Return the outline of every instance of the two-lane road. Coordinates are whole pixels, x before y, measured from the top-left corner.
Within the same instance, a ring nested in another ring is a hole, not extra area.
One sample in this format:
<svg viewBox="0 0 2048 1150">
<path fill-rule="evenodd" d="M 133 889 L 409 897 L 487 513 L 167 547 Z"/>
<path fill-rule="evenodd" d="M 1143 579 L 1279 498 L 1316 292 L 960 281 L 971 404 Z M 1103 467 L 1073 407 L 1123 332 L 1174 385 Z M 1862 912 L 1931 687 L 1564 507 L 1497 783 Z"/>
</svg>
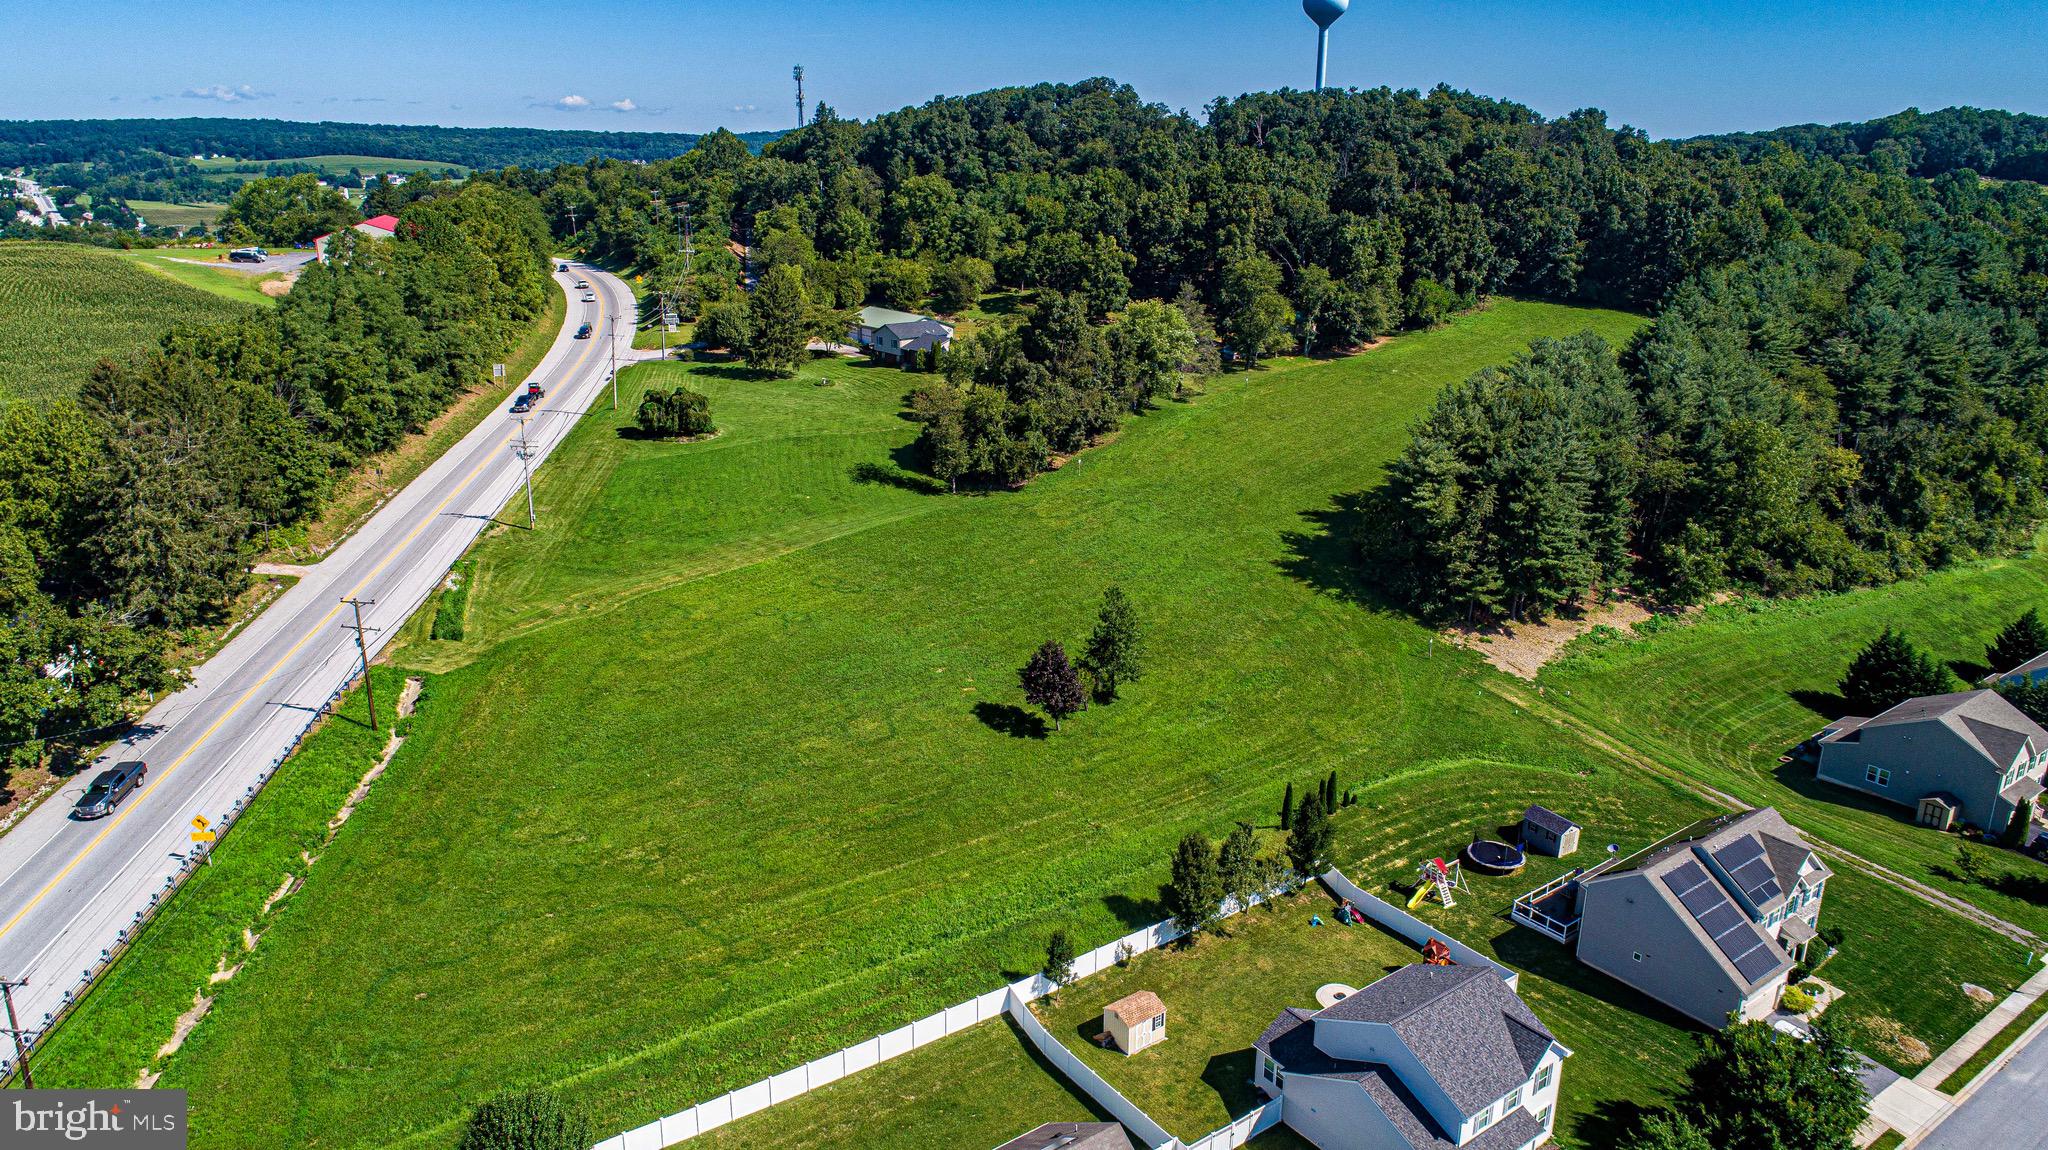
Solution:
<svg viewBox="0 0 2048 1150">
<path fill-rule="evenodd" d="M 181 872 L 195 814 L 221 827 L 360 666 L 346 598 L 361 599 L 373 654 L 429 594 L 473 539 L 520 491 L 522 471 L 516 448 L 522 429 L 501 407 L 422 474 L 196 672 L 193 685 L 154 706 L 131 737 L 0 838 L 0 977 L 30 980 L 14 997 L 23 1028 L 39 1030 L 118 938 Z M 611 315 L 622 316 L 621 363 L 629 357 L 633 296 L 624 283 L 595 269 L 574 265 L 555 277 L 570 294 L 564 329 L 532 378 L 545 381 L 547 395 L 526 421 L 524 434 L 535 466 L 562 440 L 582 412 L 605 401 Z M 109 817 L 88 823 L 69 819 L 69 809 L 91 775 L 107 763 L 130 758 L 148 762 L 146 784 Z M 504 518 L 525 527 L 523 498 Z M 0 1041 L 0 1067 L 13 1060 L 12 1046 Z M 589 339 L 573 338 L 584 322 L 592 327 Z"/>
</svg>

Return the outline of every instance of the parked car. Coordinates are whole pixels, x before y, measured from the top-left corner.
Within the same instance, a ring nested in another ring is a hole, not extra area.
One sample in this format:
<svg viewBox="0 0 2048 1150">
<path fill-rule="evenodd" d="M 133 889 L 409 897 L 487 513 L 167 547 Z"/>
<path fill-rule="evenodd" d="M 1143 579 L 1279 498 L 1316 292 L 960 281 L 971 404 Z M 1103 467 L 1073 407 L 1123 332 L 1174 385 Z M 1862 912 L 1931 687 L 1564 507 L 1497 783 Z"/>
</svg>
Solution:
<svg viewBox="0 0 2048 1150">
<path fill-rule="evenodd" d="M 249 247 L 232 250 L 228 258 L 232 262 L 260 263 L 268 257 L 267 251 L 258 247 Z"/>
<path fill-rule="evenodd" d="M 575 335 L 576 339 L 586 339 L 590 337 L 592 330 L 592 324 L 585 323 L 580 326 Z"/>
<path fill-rule="evenodd" d="M 139 761 L 128 761 L 118 763 L 100 773 L 90 784 L 74 806 L 72 814 L 75 819 L 86 820 L 104 817 L 113 813 L 120 802 L 139 788 L 146 774 L 146 763 Z"/>
<path fill-rule="evenodd" d="M 531 410 L 533 406 L 533 399 L 529 394 L 521 393 L 514 401 L 510 409 L 511 413 L 522 414 Z"/>
</svg>

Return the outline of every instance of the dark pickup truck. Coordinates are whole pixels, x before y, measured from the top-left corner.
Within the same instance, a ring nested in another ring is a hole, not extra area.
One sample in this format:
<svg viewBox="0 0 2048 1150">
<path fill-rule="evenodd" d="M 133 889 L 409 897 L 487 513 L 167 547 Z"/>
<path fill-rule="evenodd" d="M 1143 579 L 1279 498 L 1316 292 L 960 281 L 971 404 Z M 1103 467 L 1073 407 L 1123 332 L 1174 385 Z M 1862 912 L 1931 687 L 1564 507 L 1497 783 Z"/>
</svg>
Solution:
<svg viewBox="0 0 2048 1150">
<path fill-rule="evenodd" d="M 74 806 L 72 816 L 77 819 L 86 820 L 104 817 L 113 813 L 120 802 L 140 787 L 146 773 L 146 764 L 140 761 L 126 761 L 102 771 L 90 784 Z"/>
</svg>

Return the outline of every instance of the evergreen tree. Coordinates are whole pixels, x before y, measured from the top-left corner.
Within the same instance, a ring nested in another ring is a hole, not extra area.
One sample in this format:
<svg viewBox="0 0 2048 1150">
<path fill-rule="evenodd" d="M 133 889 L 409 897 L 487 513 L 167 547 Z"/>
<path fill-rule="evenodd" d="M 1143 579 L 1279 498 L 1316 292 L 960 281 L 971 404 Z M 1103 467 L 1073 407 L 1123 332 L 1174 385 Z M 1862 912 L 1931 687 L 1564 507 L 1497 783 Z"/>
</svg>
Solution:
<svg viewBox="0 0 2048 1150">
<path fill-rule="evenodd" d="M 2048 681 L 2040 682 L 2001 683 L 1995 688 L 2000 695 L 2038 724 L 2048 725 Z"/>
<path fill-rule="evenodd" d="M 539 1091 L 504 1093 L 478 1106 L 470 1116 L 458 1145 L 458 1150 L 584 1150 L 594 1143 L 596 1136 L 587 1118 L 579 1111 L 563 1106 L 551 1092 Z"/>
<path fill-rule="evenodd" d="M 1018 675 L 1027 701 L 1043 709 L 1054 721 L 1056 731 L 1065 717 L 1082 709 L 1086 704 L 1085 692 L 1078 673 L 1069 661 L 1062 644 L 1048 639 L 1033 655 Z"/>
<path fill-rule="evenodd" d="M 1205 836 L 1191 832 L 1179 842 L 1172 860 L 1170 881 L 1162 891 L 1163 900 L 1172 922 L 1185 933 L 1192 934 L 1208 924 L 1216 914 L 1223 896 L 1217 865 L 1217 852 Z"/>
<path fill-rule="evenodd" d="M 1285 787 L 1279 813 L 1279 828 L 1284 831 L 1290 829 L 1292 825 L 1294 802 L 1293 782 L 1289 781 Z"/>
<path fill-rule="evenodd" d="M 2016 805 L 2003 836 L 2003 845 L 2013 849 L 2023 849 L 2027 846 L 2030 835 L 2035 804 L 2033 798 L 2022 798 Z"/>
<path fill-rule="evenodd" d="M 2036 609 L 2029 608 L 2026 612 L 2002 629 L 1987 650 L 1986 659 L 1994 673 L 2003 673 L 2048 651 L 2048 623 L 2042 620 Z"/>
<path fill-rule="evenodd" d="M 1249 907 L 1251 898 L 1259 893 L 1257 840 L 1255 830 L 1250 823 L 1238 822 L 1219 849 L 1217 867 L 1222 899 L 1234 902 L 1240 910 Z"/>
<path fill-rule="evenodd" d="M 811 307 L 802 267 L 786 264 L 769 269 L 762 276 L 746 304 L 747 330 L 741 357 L 749 366 L 781 376 L 792 375 L 805 357 L 812 326 Z"/>
<path fill-rule="evenodd" d="M 1855 713 L 1874 716 L 1907 699 L 1943 693 L 1955 684 L 1953 675 L 1932 656 L 1913 646 L 1903 634 L 1888 627 L 1855 657 L 1839 686 L 1842 695 Z"/>
<path fill-rule="evenodd" d="M 1093 683 L 1095 698 L 1104 701 L 1115 700 L 1120 684 L 1138 681 L 1143 674 L 1139 654 L 1141 631 L 1135 610 L 1119 586 L 1112 584 L 1105 590 L 1096 625 L 1090 636 L 1081 663 Z"/>
<path fill-rule="evenodd" d="M 1334 838 L 1334 829 L 1319 789 L 1303 797 L 1294 815 L 1293 824 L 1289 831 L 1286 844 L 1288 858 L 1297 873 L 1307 878 L 1320 873 L 1327 863 Z"/>
<path fill-rule="evenodd" d="M 1665 1109 L 1652 1112 L 1619 1144 L 1619 1150 L 1720 1150 L 1699 1127 L 1694 1125 L 1684 1114 Z"/>
<path fill-rule="evenodd" d="M 1064 929 L 1056 929 L 1049 936 L 1044 964 L 1041 973 L 1056 988 L 1062 988 L 1072 983 L 1075 979 L 1074 965 L 1077 955 Z"/>
</svg>

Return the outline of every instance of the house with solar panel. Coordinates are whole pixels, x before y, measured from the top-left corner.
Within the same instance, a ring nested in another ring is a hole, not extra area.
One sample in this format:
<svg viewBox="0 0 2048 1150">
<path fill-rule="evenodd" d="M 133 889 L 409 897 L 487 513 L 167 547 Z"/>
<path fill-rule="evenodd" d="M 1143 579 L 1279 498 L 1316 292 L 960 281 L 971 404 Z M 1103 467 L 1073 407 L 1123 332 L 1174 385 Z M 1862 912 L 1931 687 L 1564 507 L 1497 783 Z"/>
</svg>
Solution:
<svg viewBox="0 0 2048 1150">
<path fill-rule="evenodd" d="M 2004 831 L 2020 803 L 2041 795 L 2044 764 L 2048 764 L 2048 732 L 1992 689 L 1984 689 L 1908 699 L 1872 718 L 1846 717 L 1829 724 L 1812 740 L 1818 753 L 1817 773 L 1820 779 L 1914 808 L 1918 823 L 1946 831 L 1958 820 L 1987 830 Z"/>
<path fill-rule="evenodd" d="M 1619 863 L 1578 879 L 1573 896 L 1577 959 L 1710 1027 L 1765 1018 L 1775 1009 L 1790 970 L 1814 942 L 1829 869 L 1799 832 L 1770 807 L 1706 819 Z"/>
<path fill-rule="evenodd" d="M 1414 964 L 1401 968 L 1319 1010 L 1288 1008 L 1254 1042 L 1254 1086 L 1268 1097 L 1284 1099 L 1280 1121 L 1321 1150 L 1532 1150 L 1548 1141 L 1553 1129 L 1563 1061 L 1570 1055 L 1497 970 L 1486 966 Z"/>
</svg>

